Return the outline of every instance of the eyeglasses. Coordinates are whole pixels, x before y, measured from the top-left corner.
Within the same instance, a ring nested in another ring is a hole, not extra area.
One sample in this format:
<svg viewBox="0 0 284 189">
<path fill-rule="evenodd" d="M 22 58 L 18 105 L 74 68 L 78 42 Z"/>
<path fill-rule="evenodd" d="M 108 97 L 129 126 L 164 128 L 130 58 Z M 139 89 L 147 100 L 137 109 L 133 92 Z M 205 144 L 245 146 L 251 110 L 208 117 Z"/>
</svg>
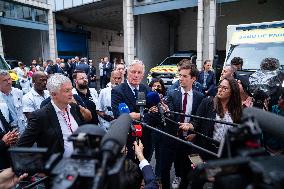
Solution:
<svg viewBox="0 0 284 189">
<path fill-rule="evenodd" d="M 222 91 L 226 91 L 224 92 L 231 90 L 229 88 L 225 86 L 220 85 L 219 84 L 218 89 L 224 90 Z"/>
</svg>

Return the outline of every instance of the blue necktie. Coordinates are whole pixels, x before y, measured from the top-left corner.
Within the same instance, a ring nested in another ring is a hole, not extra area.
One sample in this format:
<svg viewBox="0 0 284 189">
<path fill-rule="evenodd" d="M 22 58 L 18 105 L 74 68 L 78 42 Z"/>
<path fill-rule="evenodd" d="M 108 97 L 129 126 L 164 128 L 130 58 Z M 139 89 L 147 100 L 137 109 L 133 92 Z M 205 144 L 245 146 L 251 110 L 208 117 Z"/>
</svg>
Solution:
<svg viewBox="0 0 284 189">
<path fill-rule="evenodd" d="M 138 96 L 138 92 L 137 88 L 133 88 L 135 89 L 133 90 L 135 94 L 135 97 L 137 100 Z"/>
</svg>

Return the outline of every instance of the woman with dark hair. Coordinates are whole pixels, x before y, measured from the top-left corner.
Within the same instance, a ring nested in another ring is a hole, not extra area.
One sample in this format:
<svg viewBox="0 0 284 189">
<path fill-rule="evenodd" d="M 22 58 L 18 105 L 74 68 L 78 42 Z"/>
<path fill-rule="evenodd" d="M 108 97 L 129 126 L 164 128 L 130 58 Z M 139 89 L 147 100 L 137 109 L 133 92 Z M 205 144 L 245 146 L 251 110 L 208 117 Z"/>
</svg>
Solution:
<svg viewBox="0 0 284 189">
<path fill-rule="evenodd" d="M 200 105 L 197 111 L 197 116 L 198 116 L 234 123 L 239 123 L 241 119 L 242 111 L 242 107 L 239 86 L 237 81 L 232 77 L 228 78 L 224 78 L 220 83 L 218 87 L 218 91 L 215 97 L 209 97 L 204 99 Z M 232 126 L 227 125 L 199 119 L 194 119 L 191 124 L 189 123 L 181 124 L 180 128 L 184 130 L 194 130 L 199 132 L 214 139 L 218 143 L 223 139 L 228 128 Z M 197 145 L 210 150 L 211 151 L 217 151 L 215 144 L 200 136 L 196 135 L 189 135 L 187 139 L 193 141 Z M 200 151 L 196 152 L 201 155 L 203 159 L 212 159 L 212 156 L 209 155 Z"/>
<path fill-rule="evenodd" d="M 152 146 L 151 157 L 153 152 L 155 149 L 155 158 L 156 160 L 155 173 L 157 180 L 160 180 L 161 176 L 161 134 L 160 134 L 156 132 L 152 132 Z M 158 109 L 157 105 L 154 106 L 150 105 L 153 107 L 149 107 L 149 113 L 144 115 L 147 118 L 143 119 L 147 122 L 147 124 L 158 128 L 159 129 L 164 129 L 163 126 L 164 125 L 162 119 L 161 120 L 161 115 L 158 111 Z M 165 109 L 169 108 L 164 104 L 163 99 L 164 94 L 165 96 L 166 91 L 164 83 L 162 79 L 157 78 L 153 78 L 149 84 L 149 86 L 153 92 L 157 92 L 159 94 L 161 103 L 161 108 Z"/>
<path fill-rule="evenodd" d="M 207 96 L 215 96 L 216 92 L 216 88 L 215 90 L 216 84 L 216 80 L 215 73 L 211 70 L 212 68 L 212 61 L 210 60 L 205 60 L 205 61 L 203 65 L 203 69 L 199 74 L 198 79 L 197 81 L 202 85 L 203 89 L 203 94 Z"/>
</svg>

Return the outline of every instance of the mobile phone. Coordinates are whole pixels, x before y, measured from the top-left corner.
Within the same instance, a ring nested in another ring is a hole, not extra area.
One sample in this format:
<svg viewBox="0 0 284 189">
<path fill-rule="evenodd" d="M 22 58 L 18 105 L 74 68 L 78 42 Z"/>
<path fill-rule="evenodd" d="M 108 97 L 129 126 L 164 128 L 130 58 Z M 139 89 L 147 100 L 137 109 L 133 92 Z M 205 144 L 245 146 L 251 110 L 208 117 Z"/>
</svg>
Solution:
<svg viewBox="0 0 284 189">
<path fill-rule="evenodd" d="M 203 161 L 199 155 L 197 154 L 192 154 L 188 156 L 190 160 L 192 163 L 192 164 L 196 165 L 195 166 L 203 163 Z"/>
<path fill-rule="evenodd" d="M 27 174 L 32 175 L 36 173 L 40 173 L 44 172 L 44 169 L 47 158 L 46 154 L 47 152 L 47 148 L 35 148 L 17 147 L 13 147 L 8 150 L 10 154 L 11 159 L 11 163 L 13 171 L 16 175 L 20 175 L 24 173 L 29 173 Z"/>
</svg>

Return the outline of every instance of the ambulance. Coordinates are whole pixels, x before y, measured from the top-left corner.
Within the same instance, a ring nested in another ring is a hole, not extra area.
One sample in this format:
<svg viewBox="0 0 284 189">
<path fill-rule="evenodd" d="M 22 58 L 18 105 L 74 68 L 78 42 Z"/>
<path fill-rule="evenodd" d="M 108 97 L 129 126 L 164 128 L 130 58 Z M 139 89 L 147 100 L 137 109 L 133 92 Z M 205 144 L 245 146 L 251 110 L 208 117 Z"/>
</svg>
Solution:
<svg viewBox="0 0 284 189">
<path fill-rule="evenodd" d="M 150 83 L 153 77 L 154 78 L 161 78 L 163 81 L 166 87 L 167 87 L 171 85 L 178 79 L 177 64 L 177 63 L 183 59 L 187 59 L 191 60 L 193 56 L 194 56 L 197 54 L 193 51 L 180 51 L 178 52 L 177 52 L 163 60 L 161 63 L 154 67 L 150 69 L 149 73 L 147 77 L 147 82 Z"/>
<path fill-rule="evenodd" d="M 5 70 L 7 70 L 9 73 L 12 79 L 13 85 L 14 86 L 15 86 L 18 80 L 18 77 L 16 72 L 12 70 L 11 70 L 10 66 L 0 54 L 0 69 Z"/>
<path fill-rule="evenodd" d="M 227 37 L 226 54 L 225 65 L 230 65 L 231 60 L 235 57 L 242 57 L 244 62 L 243 67 L 243 71 L 252 72 L 260 68 L 260 64 L 263 59 L 269 57 L 275 58 L 279 60 L 281 65 L 282 71 L 284 67 L 284 20 L 282 21 L 278 21 L 258 23 L 249 24 L 233 25 L 227 25 Z"/>
</svg>

